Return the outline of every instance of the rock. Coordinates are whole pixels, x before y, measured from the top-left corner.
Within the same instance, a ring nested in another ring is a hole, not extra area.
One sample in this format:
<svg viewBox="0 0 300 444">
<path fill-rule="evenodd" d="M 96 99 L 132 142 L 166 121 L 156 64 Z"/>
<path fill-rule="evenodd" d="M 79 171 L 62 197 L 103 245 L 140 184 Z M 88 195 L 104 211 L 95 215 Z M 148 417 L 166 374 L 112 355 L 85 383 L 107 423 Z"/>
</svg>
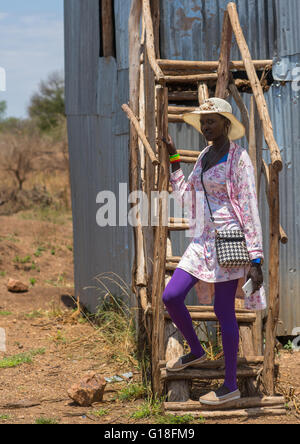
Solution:
<svg viewBox="0 0 300 444">
<path fill-rule="evenodd" d="M 91 406 L 93 403 L 102 401 L 106 382 L 102 376 L 98 376 L 93 372 L 89 372 L 78 384 L 74 384 L 67 392 L 69 397 L 77 404 L 81 406 L 86 407 Z"/>
<path fill-rule="evenodd" d="M 14 292 L 27 292 L 29 288 L 28 285 L 27 285 L 20 281 L 15 279 L 10 278 L 7 284 L 7 287 L 9 291 Z"/>
</svg>

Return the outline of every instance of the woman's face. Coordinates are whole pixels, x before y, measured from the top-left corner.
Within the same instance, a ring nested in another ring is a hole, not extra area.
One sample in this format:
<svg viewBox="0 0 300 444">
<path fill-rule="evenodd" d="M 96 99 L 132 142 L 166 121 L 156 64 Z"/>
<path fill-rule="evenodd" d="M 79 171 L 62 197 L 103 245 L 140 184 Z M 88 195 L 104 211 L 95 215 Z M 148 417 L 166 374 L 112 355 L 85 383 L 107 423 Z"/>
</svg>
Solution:
<svg viewBox="0 0 300 444">
<path fill-rule="evenodd" d="M 202 115 L 201 114 L 200 119 L 201 129 L 204 136 L 207 140 L 212 141 L 222 138 L 227 135 L 227 131 L 226 127 L 229 126 L 230 122 L 225 122 L 229 119 L 225 119 L 222 115 L 215 113 L 208 114 Z"/>
</svg>

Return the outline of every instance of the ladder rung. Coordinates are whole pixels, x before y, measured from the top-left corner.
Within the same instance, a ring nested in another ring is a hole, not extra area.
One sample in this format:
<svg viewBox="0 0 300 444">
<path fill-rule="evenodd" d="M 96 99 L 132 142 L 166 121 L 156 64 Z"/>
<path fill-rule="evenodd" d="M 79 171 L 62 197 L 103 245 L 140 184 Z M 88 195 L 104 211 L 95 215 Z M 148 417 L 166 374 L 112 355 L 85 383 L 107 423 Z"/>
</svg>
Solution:
<svg viewBox="0 0 300 444">
<path fill-rule="evenodd" d="M 181 258 L 180 256 L 167 256 L 166 259 L 166 270 L 169 271 L 174 271 L 176 269 Z"/>
<path fill-rule="evenodd" d="M 193 158 L 198 157 L 201 153 L 201 151 L 186 150 L 182 149 L 178 149 L 177 152 L 181 155 L 186 156 L 184 157 L 189 157 Z"/>
<path fill-rule="evenodd" d="M 264 356 L 247 356 L 243 357 L 238 357 L 237 360 L 237 365 L 240 366 L 251 366 L 259 365 L 263 364 L 264 360 Z M 193 365 L 192 368 L 213 369 L 223 369 L 225 366 L 225 361 L 223 356 L 222 358 L 214 360 L 209 360 L 203 363 Z M 164 360 L 160 360 L 159 363 L 159 367 L 163 369 L 166 365 L 166 361 Z"/>
<path fill-rule="evenodd" d="M 177 372 L 173 371 L 172 372 L 168 371 L 164 368 L 161 369 L 161 377 L 162 381 L 169 380 L 199 379 L 224 379 L 225 375 L 225 369 L 216 369 L 194 368 L 190 367 L 185 369 L 184 369 Z M 260 374 L 261 370 L 261 366 L 253 367 L 248 367 L 242 368 L 237 367 L 237 377 L 256 377 Z"/>
<path fill-rule="evenodd" d="M 168 230 L 173 231 L 181 231 L 188 230 L 190 228 L 189 225 L 190 224 L 171 223 L 173 224 L 168 224 Z"/>
<path fill-rule="evenodd" d="M 181 411 L 176 409 L 175 411 L 165 408 L 165 412 L 170 415 L 178 416 L 189 415 L 193 417 L 194 419 L 199 418 L 202 420 L 205 419 L 211 419 L 215 422 L 216 420 L 232 418 L 245 418 L 243 419 L 265 416 L 269 417 L 270 416 L 283 416 L 287 415 L 287 411 L 284 404 L 268 407 L 257 407 L 241 409 L 235 407 L 234 402 L 229 404 L 234 407 L 230 409 L 221 409 L 217 410 L 214 408 L 209 409 L 207 405 L 206 408 L 202 408 L 200 403 L 198 403 L 198 409 L 189 411 L 185 409 Z M 226 402 L 225 406 L 228 404 Z"/>
<path fill-rule="evenodd" d="M 197 101 L 198 103 L 198 91 L 170 91 L 168 94 L 168 98 L 170 102 L 185 101 Z"/>
<path fill-rule="evenodd" d="M 166 263 L 166 271 L 175 271 L 175 268 L 176 270 L 178 264 L 176 263 Z"/>
<path fill-rule="evenodd" d="M 201 312 L 201 311 L 205 312 L 210 311 L 214 311 L 214 307 L 211 305 L 195 305 L 191 306 L 187 305 L 187 309 L 191 312 Z M 256 312 L 242 308 L 235 308 L 235 312 L 238 313 L 251 313 L 256 314 Z"/>
<path fill-rule="evenodd" d="M 209 72 L 217 70 L 219 65 L 219 61 L 199 61 L 177 60 L 161 59 L 157 59 L 158 65 L 164 70 L 172 69 L 181 70 L 198 70 L 205 71 Z M 253 63 L 256 70 L 262 69 L 269 65 L 273 66 L 273 59 L 267 60 L 252 60 Z M 243 59 L 238 61 L 230 61 L 229 69 L 246 70 L 245 65 Z"/>
<path fill-rule="evenodd" d="M 208 311 L 206 312 L 190 312 L 190 315 L 193 321 L 218 321 L 217 317 L 214 312 Z M 255 322 L 256 318 L 256 314 L 251 312 L 249 313 L 236 313 L 236 318 L 238 323 L 244 323 L 251 324 Z M 169 313 L 165 311 L 164 315 L 166 319 L 171 319 Z"/>
<path fill-rule="evenodd" d="M 189 223 L 187 219 L 182 218 L 178 218 L 170 217 L 168 223 L 168 229 L 172 231 L 176 231 L 185 230 L 189 229 Z M 170 260 L 172 261 L 172 256 Z M 167 260 L 169 260 L 168 257 Z"/>
<path fill-rule="evenodd" d="M 176 217 L 169 217 L 169 223 L 184 223 L 184 224 L 188 223 L 188 218 Z M 178 257 L 179 259 L 179 256 L 170 256 L 173 257 Z"/>
<path fill-rule="evenodd" d="M 198 159 L 198 157 L 182 156 L 180 156 L 180 162 L 185 163 L 196 163 Z"/>
<path fill-rule="evenodd" d="M 197 107 L 179 106 L 168 106 L 168 113 L 171 114 L 180 114 L 189 112 L 193 112 L 193 111 L 197 110 Z"/>
<path fill-rule="evenodd" d="M 169 75 L 164 76 L 164 80 L 168 83 L 197 83 L 203 81 L 213 80 L 217 80 L 218 78 L 218 74 L 216 73 L 206 73 L 204 74 L 178 75 L 176 76 L 172 75 L 173 76 L 167 76 Z"/>
<path fill-rule="evenodd" d="M 217 321 L 214 311 L 214 306 L 190 306 L 186 305 L 187 308 L 193 320 L 198 314 L 202 318 L 206 318 L 200 320 L 213 320 Z M 256 312 L 245 309 L 239 308 L 235 308 L 236 317 L 238 322 L 245 323 L 251 323 L 255 322 L 256 318 Z M 168 312 L 164 311 L 165 317 L 170 318 Z M 153 313 L 152 312 L 152 308 L 149 309 L 149 314 Z M 209 317 L 211 319 L 205 319 Z"/>
<path fill-rule="evenodd" d="M 184 123 L 184 121 L 182 117 L 183 116 L 172 114 L 168 114 L 168 119 L 169 123 Z"/>
<path fill-rule="evenodd" d="M 176 269 L 181 258 L 180 256 L 167 256 L 166 259 L 166 271 L 174 271 Z"/>
<path fill-rule="evenodd" d="M 257 407 L 261 408 L 265 407 L 269 407 L 284 408 L 285 400 L 284 396 L 265 396 L 261 397 L 255 396 L 257 397 L 243 397 L 238 400 L 230 401 L 222 405 L 216 406 L 210 406 L 201 404 L 197 401 L 190 400 L 186 402 L 164 402 L 163 406 L 165 411 L 170 412 L 178 413 L 180 411 L 185 412 L 189 411 L 192 412 L 196 412 L 200 410 L 205 411 L 228 410 L 232 408 L 239 409 L 247 409 Z"/>
<path fill-rule="evenodd" d="M 166 258 L 166 262 L 170 262 L 177 263 L 178 265 L 179 260 L 180 262 L 181 256 L 167 256 Z"/>
<path fill-rule="evenodd" d="M 201 151 L 197 151 L 189 150 L 178 149 L 177 151 L 180 155 L 180 159 L 182 163 L 193 163 L 197 162 L 198 158 L 201 153 Z"/>
</svg>

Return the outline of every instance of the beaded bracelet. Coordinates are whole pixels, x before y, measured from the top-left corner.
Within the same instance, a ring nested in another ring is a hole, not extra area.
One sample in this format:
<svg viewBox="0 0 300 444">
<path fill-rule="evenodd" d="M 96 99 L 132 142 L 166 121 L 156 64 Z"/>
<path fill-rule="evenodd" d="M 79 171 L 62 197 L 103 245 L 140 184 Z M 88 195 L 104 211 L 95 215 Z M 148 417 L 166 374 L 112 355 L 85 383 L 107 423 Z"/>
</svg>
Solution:
<svg viewBox="0 0 300 444">
<path fill-rule="evenodd" d="M 169 156 L 170 162 L 171 163 L 180 162 L 180 156 L 177 152 L 177 154 L 171 155 Z"/>
</svg>

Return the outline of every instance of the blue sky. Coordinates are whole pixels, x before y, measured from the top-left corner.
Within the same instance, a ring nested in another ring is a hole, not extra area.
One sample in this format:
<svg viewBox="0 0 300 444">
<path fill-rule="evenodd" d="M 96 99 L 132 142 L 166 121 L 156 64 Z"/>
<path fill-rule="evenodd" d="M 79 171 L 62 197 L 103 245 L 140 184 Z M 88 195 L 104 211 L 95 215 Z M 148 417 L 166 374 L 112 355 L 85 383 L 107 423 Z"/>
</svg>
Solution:
<svg viewBox="0 0 300 444">
<path fill-rule="evenodd" d="M 51 72 L 56 71 L 64 72 L 64 41 L 63 18 L 63 0 L 0 0 L 0 67 L 4 68 L 6 73 L 6 91 L 0 91 L 0 101 L 6 100 L 8 106 L 6 116 L 27 117 L 27 108 L 32 94 L 37 91 L 40 80 L 45 80 Z"/>
</svg>

